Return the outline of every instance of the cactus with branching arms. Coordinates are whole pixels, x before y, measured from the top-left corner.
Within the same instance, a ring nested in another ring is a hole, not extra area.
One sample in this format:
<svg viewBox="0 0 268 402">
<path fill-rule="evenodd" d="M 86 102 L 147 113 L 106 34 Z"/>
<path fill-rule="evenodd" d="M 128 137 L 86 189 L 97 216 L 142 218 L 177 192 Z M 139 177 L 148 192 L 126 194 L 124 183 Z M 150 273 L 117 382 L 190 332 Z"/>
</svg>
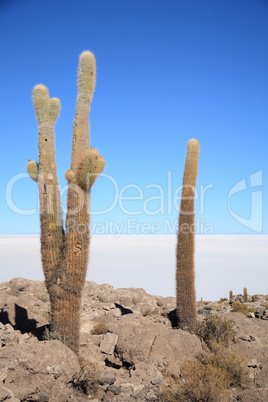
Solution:
<svg viewBox="0 0 268 402">
<path fill-rule="evenodd" d="M 80 55 L 78 73 L 78 91 L 73 130 L 71 166 L 65 174 L 68 184 L 67 209 L 66 222 L 64 230 L 55 156 L 55 140 L 54 127 L 60 111 L 60 101 L 55 98 L 49 98 L 48 90 L 42 83 L 33 88 L 33 102 L 38 124 L 39 163 L 29 160 L 27 170 L 30 177 L 38 182 L 40 205 L 41 249 L 42 263 L 45 279 L 45 284 L 49 294 L 51 307 L 50 324 L 51 336 L 62 340 L 78 355 L 79 346 L 80 314 L 82 291 L 85 282 L 88 260 L 90 236 L 89 227 L 89 212 L 90 190 L 97 177 L 103 170 L 105 166 L 105 161 L 95 149 L 89 147 L 90 140 L 89 131 L 89 112 L 95 86 L 95 57 L 91 52 L 85 51 Z"/>
</svg>

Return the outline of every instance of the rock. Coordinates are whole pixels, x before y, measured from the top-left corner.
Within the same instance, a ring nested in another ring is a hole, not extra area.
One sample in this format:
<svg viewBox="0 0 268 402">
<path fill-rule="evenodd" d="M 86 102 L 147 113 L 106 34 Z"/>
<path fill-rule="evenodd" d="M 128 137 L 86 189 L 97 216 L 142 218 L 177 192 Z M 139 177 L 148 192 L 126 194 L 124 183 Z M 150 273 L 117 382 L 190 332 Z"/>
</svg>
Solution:
<svg viewBox="0 0 268 402">
<path fill-rule="evenodd" d="M 251 342 L 256 341 L 256 337 L 255 339 L 252 335 L 247 335 L 245 336 L 240 336 L 239 339 L 244 341 Z"/>
<path fill-rule="evenodd" d="M 110 355 L 112 355 L 114 351 L 118 339 L 118 335 L 111 333 L 106 333 L 103 338 L 100 344 L 100 346 L 101 352 Z"/>
<path fill-rule="evenodd" d="M 99 378 L 99 382 L 104 385 L 106 384 L 111 385 L 116 381 L 116 376 L 114 372 L 112 371 L 107 371 L 103 373 L 102 373 Z"/>
<path fill-rule="evenodd" d="M 121 387 L 113 385 L 112 385 L 107 389 L 112 392 L 116 395 L 119 395 L 122 391 Z"/>
<path fill-rule="evenodd" d="M 162 369 L 167 367 L 172 374 L 179 374 L 179 365 L 188 359 L 194 359 L 195 355 L 202 351 L 201 342 L 197 337 L 181 330 L 175 330 L 162 324 L 153 322 L 149 319 L 145 317 L 140 317 L 129 315 L 121 317 L 117 322 L 109 324 L 109 330 L 118 335 L 118 339 L 115 350 L 116 354 L 119 358 L 130 366 L 150 360 L 155 366 Z"/>
<path fill-rule="evenodd" d="M 81 311 L 80 344 L 80 354 L 88 363 L 96 368 L 97 378 L 101 379 L 101 392 L 104 401 L 124 402 L 147 401 L 158 401 L 162 385 L 164 372 L 178 376 L 185 361 L 194 360 L 196 355 L 202 351 L 201 342 L 196 336 L 179 329 L 174 329 L 176 301 L 174 297 L 165 297 L 149 295 L 142 289 L 115 289 L 109 284 L 98 285 L 93 282 L 86 282 L 83 292 Z M 44 325 L 48 324 L 49 312 L 49 299 L 43 281 L 32 281 L 18 278 L 0 285 L 0 379 L 2 383 L 0 390 L 0 401 L 7 398 L 11 402 L 19 402 L 20 400 L 70 402 L 83 402 L 95 396 L 87 396 L 79 390 L 79 367 L 77 357 L 67 348 L 57 341 L 40 342 Z M 266 392 L 268 373 L 268 346 L 267 342 L 268 322 L 267 296 L 259 295 L 255 297 L 248 296 L 248 306 L 255 309 L 260 319 L 253 319 L 254 313 L 249 318 L 240 313 L 227 313 L 232 308 L 228 301 L 210 302 L 197 302 L 197 310 L 203 314 L 198 316 L 198 320 L 203 320 L 205 314 L 212 314 L 234 321 L 237 343 L 233 344 L 233 349 L 245 355 L 249 366 L 249 373 L 257 388 L 242 391 L 236 396 L 239 391 L 234 389 L 231 400 L 255 401 L 267 400 Z M 108 327 L 108 333 L 95 335 L 90 331 L 99 324 Z M 233 301 L 243 301 L 242 295 L 234 296 Z"/>
<path fill-rule="evenodd" d="M 11 345 L 19 343 L 21 335 L 20 331 L 15 331 L 13 327 L 9 324 L 5 324 L 7 325 L 2 325 L 2 327 L 0 329 L 0 339 L 2 344 L 2 348 L 4 346 Z"/>
<path fill-rule="evenodd" d="M 0 382 L 2 382 L 6 379 L 8 370 L 6 366 L 2 364 L 4 363 L 0 362 Z"/>
<path fill-rule="evenodd" d="M 256 368 L 261 366 L 261 362 L 257 362 L 257 360 L 255 359 L 253 359 L 248 362 L 248 367 L 251 367 Z"/>
<path fill-rule="evenodd" d="M 36 401 L 41 394 L 46 395 L 48 390 L 50 391 L 49 397 L 53 400 L 54 396 L 62 394 L 60 393 L 79 371 L 79 365 L 76 355 L 68 348 L 59 341 L 47 341 L 32 344 L 26 343 L 19 345 L 6 346 L 0 350 L 0 354 L 1 362 L 6 365 L 8 371 L 5 380 L 5 386 L 12 391 L 15 396 L 21 400 L 27 400 L 30 394 L 32 399 L 35 395 Z"/>
<path fill-rule="evenodd" d="M 12 295 L 17 296 L 21 293 L 25 291 L 29 286 L 30 281 L 23 278 L 15 278 L 11 280 L 10 281 L 9 283 L 12 294 Z"/>
<path fill-rule="evenodd" d="M 267 402 L 268 398 L 268 388 L 260 388 L 262 389 L 249 390 L 245 390 L 239 393 L 236 399 L 237 401 L 244 402 Z"/>
<path fill-rule="evenodd" d="M 39 399 L 38 398 L 38 402 L 48 402 L 49 401 L 49 397 L 44 395 L 41 395 Z"/>
<path fill-rule="evenodd" d="M 154 385 L 158 384 L 161 382 L 163 377 L 159 370 L 156 368 L 154 364 L 148 361 L 149 362 L 143 362 L 136 364 L 134 368 L 130 371 L 131 377 L 135 384 L 146 383 L 151 383 Z"/>
<path fill-rule="evenodd" d="M 11 400 L 9 399 L 14 397 L 14 396 L 13 392 L 9 389 L 3 386 L 0 386 L 0 401 Z"/>
<path fill-rule="evenodd" d="M 200 309 L 199 311 L 198 309 L 198 314 L 203 315 L 211 315 L 211 310 L 204 309 Z"/>
<path fill-rule="evenodd" d="M 255 368 L 254 367 L 255 372 L 254 383 L 256 387 L 263 388 L 267 387 L 268 369 L 268 347 L 267 342 L 268 322 L 264 320 L 253 320 L 246 317 L 240 313 L 228 313 L 223 316 L 227 319 L 232 319 L 234 322 L 234 328 L 236 332 L 236 337 L 239 339 L 244 339 L 247 341 L 238 342 L 234 345 L 234 349 L 247 357 L 249 361 L 254 360 L 262 363 Z M 249 336 L 250 336 L 256 339 L 253 341 L 249 341 Z"/>
<path fill-rule="evenodd" d="M 120 309 L 119 308 L 115 308 L 113 311 L 113 317 L 116 318 L 121 317 L 122 314 Z"/>
<path fill-rule="evenodd" d="M 115 397 L 115 394 L 112 392 L 108 390 L 106 394 L 102 400 L 104 402 L 108 402 L 112 401 Z"/>
<path fill-rule="evenodd" d="M 91 321 L 84 319 L 82 321 L 81 319 L 80 332 L 83 333 L 87 333 L 91 332 L 92 328 L 93 330 L 94 325 L 95 324 Z"/>
<path fill-rule="evenodd" d="M 5 299 L 5 303 L 3 305 L 3 300 L 0 304 L 2 308 L 2 315 L 5 315 L 5 320 L 4 324 L 10 325 L 15 328 L 20 330 L 22 333 L 29 332 L 34 332 L 37 328 L 48 324 L 48 314 L 49 308 L 48 304 L 43 303 L 33 295 L 27 295 L 20 293 L 17 297 L 10 295 Z"/>
</svg>

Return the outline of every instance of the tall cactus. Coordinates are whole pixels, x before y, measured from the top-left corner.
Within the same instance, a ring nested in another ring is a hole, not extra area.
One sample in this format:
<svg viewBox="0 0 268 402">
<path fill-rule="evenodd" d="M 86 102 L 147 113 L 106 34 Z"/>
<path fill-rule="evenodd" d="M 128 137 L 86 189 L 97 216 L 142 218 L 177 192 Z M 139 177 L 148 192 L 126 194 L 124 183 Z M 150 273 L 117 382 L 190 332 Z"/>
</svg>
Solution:
<svg viewBox="0 0 268 402">
<path fill-rule="evenodd" d="M 199 142 L 195 139 L 189 139 L 187 146 L 186 160 L 184 172 L 182 193 L 179 220 L 177 243 L 177 266 L 176 273 L 177 295 L 177 307 L 176 309 L 179 327 L 185 326 L 191 329 L 196 318 L 196 302 L 195 283 L 194 260 L 195 228 L 194 224 L 195 214 L 194 208 L 195 188 L 198 168 L 199 148 Z"/>
<path fill-rule="evenodd" d="M 89 210 L 90 190 L 97 177 L 103 170 L 105 166 L 105 162 L 96 149 L 89 148 L 90 137 L 89 132 L 89 121 L 88 117 L 95 86 L 95 57 L 90 51 L 84 51 L 79 57 L 78 80 L 78 90 L 73 129 L 71 164 L 65 175 L 68 183 L 67 212 L 65 230 L 62 221 L 62 214 L 55 156 L 55 141 L 54 126 L 60 110 L 60 101 L 55 98 L 49 98 L 48 90 L 42 83 L 33 88 L 33 102 L 38 124 L 39 163 L 30 160 L 27 165 L 28 174 L 33 180 L 38 181 L 40 204 L 41 245 L 42 264 L 45 277 L 45 282 L 50 298 L 51 309 L 50 324 L 52 337 L 56 337 L 64 341 L 77 355 L 79 351 L 80 312 L 82 292 L 85 281 L 88 259 L 90 234 L 89 229 Z"/>
</svg>

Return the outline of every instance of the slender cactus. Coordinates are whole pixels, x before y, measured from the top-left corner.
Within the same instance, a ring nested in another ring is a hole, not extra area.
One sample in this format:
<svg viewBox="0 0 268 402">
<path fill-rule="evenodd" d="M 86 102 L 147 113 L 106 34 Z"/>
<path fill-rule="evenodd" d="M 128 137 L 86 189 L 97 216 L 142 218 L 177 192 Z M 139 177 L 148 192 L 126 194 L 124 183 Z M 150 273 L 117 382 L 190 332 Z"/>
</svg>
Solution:
<svg viewBox="0 0 268 402">
<path fill-rule="evenodd" d="M 176 272 L 177 294 L 177 313 L 178 323 L 180 327 L 186 326 L 191 329 L 196 318 L 196 302 L 195 283 L 194 260 L 195 227 L 194 226 L 195 213 L 194 208 L 195 188 L 198 168 L 199 148 L 199 142 L 195 139 L 190 139 L 187 145 L 187 149 L 185 166 L 183 180 L 183 185 L 179 221 L 177 245 L 177 268 Z"/>
<path fill-rule="evenodd" d="M 243 290 L 244 296 L 244 303 L 247 303 L 248 301 L 248 296 L 247 289 L 245 286 Z"/>
<path fill-rule="evenodd" d="M 45 282 L 50 298 L 51 310 L 50 325 L 51 335 L 62 340 L 76 353 L 79 353 L 79 338 L 81 298 L 87 270 L 90 234 L 89 229 L 89 210 L 90 190 L 97 177 L 105 167 L 105 162 L 96 149 L 89 148 L 90 139 L 89 134 L 89 121 L 88 117 L 95 86 L 95 57 L 91 52 L 85 51 L 80 56 L 78 74 L 78 90 L 73 131 L 71 166 L 65 174 L 68 184 L 67 212 L 65 230 L 64 231 L 55 157 L 55 141 L 54 126 L 60 110 L 60 100 L 49 97 L 47 88 L 41 84 L 37 85 L 33 91 L 33 101 L 38 123 L 39 164 L 30 160 L 27 165 L 27 172 L 33 180 L 38 181 L 40 204 L 41 244 L 42 265 L 45 277 Z"/>
<path fill-rule="evenodd" d="M 233 292 L 231 289 L 229 292 L 229 299 L 231 300 L 233 296 Z"/>
</svg>

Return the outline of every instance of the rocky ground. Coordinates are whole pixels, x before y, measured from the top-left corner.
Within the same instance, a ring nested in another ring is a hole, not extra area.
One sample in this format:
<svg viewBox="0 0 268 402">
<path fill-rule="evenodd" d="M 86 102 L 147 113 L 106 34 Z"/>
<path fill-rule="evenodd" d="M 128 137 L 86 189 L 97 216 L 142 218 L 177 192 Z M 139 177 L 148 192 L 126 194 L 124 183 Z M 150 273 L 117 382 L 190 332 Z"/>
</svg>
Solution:
<svg viewBox="0 0 268 402">
<path fill-rule="evenodd" d="M 15 402 L 24 401 L 55 402 L 95 400 L 112 401 L 158 401 L 159 392 L 165 379 L 163 373 L 180 375 L 180 368 L 185 360 L 193 360 L 202 349 L 201 340 L 196 336 L 182 330 L 173 328 L 176 324 L 174 320 L 175 298 L 148 295 L 143 289 L 115 289 L 109 284 L 98 285 L 93 282 L 86 282 L 82 303 L 81 320 L 80 353 L 83 358 L 81 363 L 70 349 L 57 340 L 41 340 L 47 337 L 47 329 L 49 314 L 49 302 L 47 293 L 43 282 L 17 278 L 0 285 L 0 401 L 6 400 Z M 198 302 L 198 317 L 201 321 L 206 315 L 216 314 L 235 321 L 236 341 L 235 348 L 246 355 L 252 384 L 250 388 L 234 394 L 229 401 L 268 401 L 268 297 L 260 295 L 249 296 L 247 306 L 254 309 L 247 315 L 231 311 L 233 302 L 243 302 L 243 295 L 235 295 L 231 301 L 224 299 L 218 302 Z M 91 386 L 82 381 L 88 373 L 92 382 Z M 93 397 L 96 384 L 100 383 L 97 396 Z"/>
</svg>

